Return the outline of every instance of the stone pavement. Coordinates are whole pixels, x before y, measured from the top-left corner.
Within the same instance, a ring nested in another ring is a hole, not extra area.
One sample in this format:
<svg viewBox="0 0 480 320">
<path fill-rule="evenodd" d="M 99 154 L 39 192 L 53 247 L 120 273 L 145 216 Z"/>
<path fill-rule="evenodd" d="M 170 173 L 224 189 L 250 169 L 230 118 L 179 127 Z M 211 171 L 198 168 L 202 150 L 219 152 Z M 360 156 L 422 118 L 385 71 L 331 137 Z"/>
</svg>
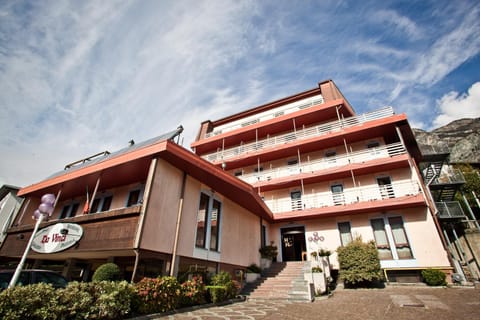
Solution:
<svg viewBox="0 0 480 320">
<path fill-rule="evenodd" d="M 186 309 L 173 314 L 163 315 L 151 315 L 142 319 L 183 320 L 189 319 L 202 320 L 233 319 L 239 320 L 248 319 L 278 320 L 316 319 L 345 319 L 354 320 L 377 319 L 400 320 L 423 320 L 480 319 L 480 289 L 466 288 L 435 288 L 411 286 L 407 287 L 388 287 L 384 289 L 358 289 L 354 290 L 342 289 L 337 289 L 331 297 L 319 299 L 311 303 L 301 303 L 278 300 L 249 300 L 221 306 L 211 306 L 206 308 Z"/>
</svg>

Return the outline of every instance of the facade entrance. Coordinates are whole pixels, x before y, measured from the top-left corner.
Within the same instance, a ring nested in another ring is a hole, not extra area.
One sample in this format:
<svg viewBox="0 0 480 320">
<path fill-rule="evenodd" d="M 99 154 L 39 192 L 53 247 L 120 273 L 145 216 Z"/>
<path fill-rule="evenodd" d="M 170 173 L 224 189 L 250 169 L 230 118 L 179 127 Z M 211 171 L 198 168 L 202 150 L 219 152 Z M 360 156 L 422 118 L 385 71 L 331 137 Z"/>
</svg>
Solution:
<svg viewBox="0 0 480 320">
<path fill-rule="evenodd" d="M 282 261 L 302 261 L 302 255 L 306 250 L 305 232 L 305 228 L 303 227 L 297 227 L 287 228 L 281 229 L 282 247 Z"/>
</svg>

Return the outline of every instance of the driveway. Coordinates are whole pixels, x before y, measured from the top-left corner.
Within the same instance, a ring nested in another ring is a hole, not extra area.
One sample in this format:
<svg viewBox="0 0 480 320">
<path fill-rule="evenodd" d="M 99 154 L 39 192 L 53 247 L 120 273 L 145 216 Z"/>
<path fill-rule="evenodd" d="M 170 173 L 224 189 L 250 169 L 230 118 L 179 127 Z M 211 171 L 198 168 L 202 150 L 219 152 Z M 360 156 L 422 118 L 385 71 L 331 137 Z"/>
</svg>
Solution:
<svg viewBox="0 0 480 320">
<path fill-rule="evenodd" d="M 169 315 L 148 316 L 148 319 L 170 319 L 174 320 L 185 319 L 207 320 L 226 319 L 280 319 L 284 320 L 311 319 L 341 319 L 356 320 L 377 319 L 400 320 L 423 320 L 480 319 L 480 289 L 466 288 L 436 288 L 410 286 L 406 287 L 388 287 L 384 289 L 337 289 L 331 297 L 318 299 L 312 303 L 298 303 L 270 300 L 251 300 L 220 306 L 190 310 Z"/>
</svg>

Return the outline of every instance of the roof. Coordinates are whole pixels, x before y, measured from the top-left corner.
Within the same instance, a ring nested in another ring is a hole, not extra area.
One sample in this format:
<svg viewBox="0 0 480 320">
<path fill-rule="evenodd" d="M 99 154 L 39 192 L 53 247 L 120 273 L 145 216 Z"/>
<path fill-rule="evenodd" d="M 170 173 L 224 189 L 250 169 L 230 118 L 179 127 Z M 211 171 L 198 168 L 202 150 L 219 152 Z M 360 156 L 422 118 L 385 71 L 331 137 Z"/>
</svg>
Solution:
<svg viewBox="0 0 480 320">
<path fill-rule="evenodd" d="M 13 192 L 16 194 L 20 188 L 12 185 L 2 185 L 0 188 L 0 199 L 3 199 L 8 193 Z"/>
<path fill-rule="evenodd" d="M 153 158 L 161 158 L 206 185 L 222 194 L 227 198 L 268 221 L 272 221 L 272 214 L 251 185 L 231 175 L 171 140 L 177 130 L 143 142 L 74 167 L 55 174 L 40 182 L 21 189 L 18 195 L 39 197 L 47 192 L 56 194 L 61 190 L 63 199 L 84 194 L 85 190 L 83 186 L 91 186 L 92 190 L 97 179 L 101 176 L 102 188 L 114 187 L 119 185 L 137 182 L 141 179 L 146 179 L 146 173 Z M 131 177 L 138 179 L 133 182 Z"/>
</svg>

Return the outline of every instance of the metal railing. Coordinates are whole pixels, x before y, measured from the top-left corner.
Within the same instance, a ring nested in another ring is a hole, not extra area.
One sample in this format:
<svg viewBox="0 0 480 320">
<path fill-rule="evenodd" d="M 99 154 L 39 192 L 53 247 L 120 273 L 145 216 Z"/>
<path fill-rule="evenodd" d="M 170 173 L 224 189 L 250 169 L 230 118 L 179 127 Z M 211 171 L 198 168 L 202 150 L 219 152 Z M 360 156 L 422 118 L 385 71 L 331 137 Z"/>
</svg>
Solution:
<svg viewBox="0 0 480 320">
<path fill-rule="evenodd" d="M 300 164 L 285 166 L 237 176 L 244 181 L 252 184 L 261 181 L 268 181 L 301 173 L 311 173 L 329 168 L 342 166 L 354 163 L 361 163 L 372 160 L 382 158 L 386 158 L 406 153 L 406 148 L 399 142 L 383 146 L 371 148 L 351 153 L 338 155 L 330 157 L 324 157 L 320 159 L 310 161 Z"/>
<path fill-rule="evenodd" d="M 438 177 L 433 180 L 431 184 L 433 185 L 450 184 L 454 184 L 465 183 L 465 179 L 461 171 L 457 169 L 453 169 L 449 166 L 444 166 L 441 171 Z"/>
<path fill-rule="evenodd" d="M 253 142 L 238 145 L 232 148 L 221 150 L 201 156 L 205 159 L 211 162 L 224 160 L 236 157 L 240 155 L 256 152 L 263 149 L 272 148 L 281 145 L 286 144 L 300 140 L 314 137 L 324 135 L 328 133 L 341 131 L 343 129 L 364 123 L 370 121 L 387 117 L 394 114 L 392 107 L 386 107 L 381 109 L 360 115 L 317 125 L 302 129 L 292 131 L 288 133 L 270 137 Z"/>
<path fill-rule="evenodd" d="M 447 202 L 435 202 L 435 204 L 438 210 L 437 216 L 441 219 L 456 218 L 465 218 L 465 214 L 459 202 L 457 201 L 449 201 Z"/>
<path fill-rule="evenodd" d="M 301 199 L 280 198 L 278 199 L 266 199 L 265 202 L 273 213 L 277 213 L 318 208 L 341 205 L 347 205 L 362 202 L 387 199 L 420 194 L 421 190 L 417 182 L 413 180 L 407 180 L 386 185 L 373 185 L 346 189 L 342 192 L 333 192 L 329 191 L 316 193 L 307 195 L 302 195 Z"/>
<path fill-rule="evenodd" d="M 248 126 L 253 124 L 271 119 L 300 110 L 324 103 L 323 95 L 318 95 L 313 97 L 301 100 L 294 103 L 288 104 L 282 107 L 276 108 L 272 110 L 254 115 L 231 123 L 227 125 L 221 126 L 216 128 L 211 132 L 205 134 L 204 138 L 207 138 L 238 129 L 239 128 Z"/>
</svg>

